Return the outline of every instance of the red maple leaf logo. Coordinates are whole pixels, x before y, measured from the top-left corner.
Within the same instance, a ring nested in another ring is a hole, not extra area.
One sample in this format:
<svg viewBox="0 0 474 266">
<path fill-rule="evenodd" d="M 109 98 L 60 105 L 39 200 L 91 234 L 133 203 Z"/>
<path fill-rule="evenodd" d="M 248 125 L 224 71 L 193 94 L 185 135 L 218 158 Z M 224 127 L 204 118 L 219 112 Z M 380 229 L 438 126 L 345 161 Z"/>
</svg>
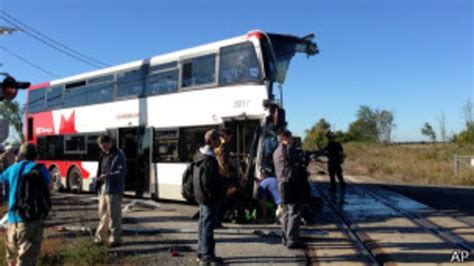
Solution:
<svg viewBox="0 0 474 266">
<path fill-rule="evenodd" d="M 59 134 L 69 134 L 78 133 L 75 128 L 75 111 L 73 111 L 67 120 L 64 116 L 65 115 L 61 115 L 60 125 Z"/>
</svg>

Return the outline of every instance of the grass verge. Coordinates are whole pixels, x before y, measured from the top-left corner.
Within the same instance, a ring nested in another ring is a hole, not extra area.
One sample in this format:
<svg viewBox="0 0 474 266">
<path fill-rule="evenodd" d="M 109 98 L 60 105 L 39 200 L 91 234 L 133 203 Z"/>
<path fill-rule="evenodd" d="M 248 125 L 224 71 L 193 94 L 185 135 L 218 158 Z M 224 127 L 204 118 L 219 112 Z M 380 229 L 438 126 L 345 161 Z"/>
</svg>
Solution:
<svg viewBox="0 0 474 266">
<path fill-rule="evenodd" d="M 363 175 L 394 182 L 398 182 L 418 184 L 455 185 L 465 185 L 470 186 L 474 185 L 474 171 L 465 167 L 460 168 L 459 174 L 454 176 L 454 154 L 459 154 L 474 155 L 474 145 L 467 145 L 461 146 L 454 144 L 398 145 L 387 145 L 367 143 L 347 143 L 344 147 L 347 157 L 344 167 L 345 172 L 352 175 Z"/>
<path fill-rule="evenodd" d="M 75 238 L 72 242 L 68 243 L 66 238 L 53 238 L 49 239 L 45 239 L 42 243 L 41 251 L 38 260 L 38 266 L 47 265 L 104 265 L 112 263 L 106 247 L 95 245 L 90 239 L 82 238 Z M 0 234 L 0 261 L 0 265 L 4 265 L 6 256 L 5 245 L 6 232 L 2 231 Z"/>
</svg>

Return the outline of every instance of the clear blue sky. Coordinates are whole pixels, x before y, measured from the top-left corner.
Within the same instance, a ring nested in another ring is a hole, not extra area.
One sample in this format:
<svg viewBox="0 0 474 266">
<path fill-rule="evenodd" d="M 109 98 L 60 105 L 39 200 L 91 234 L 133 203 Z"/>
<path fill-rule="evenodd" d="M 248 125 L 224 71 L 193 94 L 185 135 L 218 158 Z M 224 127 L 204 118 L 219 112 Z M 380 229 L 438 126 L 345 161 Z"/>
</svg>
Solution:
<svg viewBox="0 0 474 266">
<path fill-rule="evenodd" d="M 0 8 L 39 31 L 87 55 L 113 65 L 211 42 L 243 34 L 252 29 L 260 29 L 271 32 L 304 35 L 314 32 L 321 54 L 308 59 L 301 55 L 293 60 L 285 86 L 285 100 L 290 128 L 299 135 L 321 118 L 325 118 L 339 130 L 347 130 L 360 104 L 394 111 L 397 127 L 393 135 L 398 141 L 427 139 L 420 134 L 420 128 L 424 122 L 429 122 L 438 130 L 437 118 L 444 111 L 448 132 L 459 132 L 463 127 L 462 105 L 469 99 L 474 100 L 473 69 L 473 0 L 418 0 L 290 1 L 223 0 L 217 1 L 137 1 L 73 0 L 65 1 L 1 0 Z M 22 33 L 0 36 L 1 45 L 42 67 L 62 77 L 95 69 L 63 55 Z M 56 79 L 25 64 L 9 54 L 0 50 L 1 71 L 7 71 L 22 80 L 29 80 L 34 83 Z M 0 20 L 0 26 L 9 24 Z M 24 94 L 18 98 L 24 101 Z"/>
</svg>

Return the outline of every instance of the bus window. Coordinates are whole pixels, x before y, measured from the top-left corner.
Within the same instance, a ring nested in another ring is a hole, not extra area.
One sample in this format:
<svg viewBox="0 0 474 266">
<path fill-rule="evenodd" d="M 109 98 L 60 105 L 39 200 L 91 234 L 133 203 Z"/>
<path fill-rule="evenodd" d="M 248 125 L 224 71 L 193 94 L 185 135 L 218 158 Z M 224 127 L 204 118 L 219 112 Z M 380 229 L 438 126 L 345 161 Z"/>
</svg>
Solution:
<svg viewBox="0 0 474 266">
<path fill-rule="evenodd" d="M 37 139 L 37 144 L 38 148 L 39 158 L 45 160 L 55 160 L 61 158 L 62 158 L 63 150 L 63 136 L 39 136 Z"/>
<path fill-rule="evenodd" d="M 34 121 L 32 117 L 29 117 L 27 120 L 27 140 L 32 142 L 34 133 L 33 128 L 33 123 Z"/>
<path fill-rule="evenodd" d="M 249 82 L 257 82 L 261 81 L 261 73 L 260 68 L 253 45 L 249 42 L 248 42 L 221 48 L 220 53 L 220 62 L 219 85 L 226 85 Z"/>
<path fill-rule="evenodd" d="M 63 103 L 63 89 L 62 85 L 57 87 L 53 87 L 46 90 L 46 97 L 47 97 L 46 101 L 47 109 L 49 110 L 61 108 Z"/>
<path fill-rule="evenodd" d="M 164 71 L 157 73 L 151 74 L 149 75 L 147 89 L 148 87 L 148 95 L 156 95 L 161 94 L 172 93 L 177 91 L 178 79 L 178 70 L 176 69 L 174 70 L 170 70 Z"/>
<path fill-rule="evenodd" d="M 87 98 L 86 100 L 87 104 L 93 104 L 98 103 L 109 102 L 113 100 L 114 85 L 114 75 L 107 75 L 101 77 L 93 78 L 88 80 L 87 94 Z"/>
<path fill-rule="evenodd" d="M 96 78 L 92 78 L 88 80 L 88 84 L 92 85 L 93 84 L 99 84 L 103 83 L 112 82 L 114 81 L 114 76 L 112 75 L 108 75 L 99 77 Z"/>
<path fill-rule="evenodd" d="M 215 83 L 215 70 L 216 54 L 211 54 L 190 59 L 190 61 L 185 61 L 182 66 L 182 82 L 181 87 L 186 88 L 203 85 Z"/>
<path fill-rule="evenodd" d="M 192 128 L 182 128 L 180 132 L 180 136 L 179 147 L 180 157 L 181 161 L 188 162 L 192 160 L 192 158 L 196 153 L 198 149 L 204 145 L 204 135 L 206 131 L 210 129 L 210 127 L 194 127 Z"/>
<path fill-rule="evenodd" d="M 64 137 L 64 144 L 65 142 L 64 149 L 64 153 L 67 154 L 86 154 L 87 150 L 86 139 L 84 135 L 67 135 L 65 136 Z"/>
<path fill-rule="evenodd" d="M 87 87 L 87 91 L 84 95 L 86 104 L 94 104 L 99 103 L 108 102 L 113 100 L 113 87 L 114 89 L 113 83 L 103 83 L 105 84 L 91 85 Z"/>
<path fill-rule="evenodd" d="M 175 69 L 179 67 L 178 66 L 177 61 L 172 62 L 163 64 L 162 64 L 151 66 L 150 66 L 149 70 L 149 74 L 152 74 L 164 71 L 165 70 Z"/>
<path fill-rule="evenodd" d="M 143 70 L 139 69 L 134 70 L 117 74 L 117 84 L 116 97 L 119 98 L 134 96 L 138 96 L 142 93 L 143 83 Z"/>
<path fill-rule="evenodd" d="M 63 103 L 64 107 L 73 107 L 83 105 L 87 104 L 86 103 L 87 91 L 83 91 L 82 87 L 77 87 L 79 88 L 72 88 L 68 89 L 68 88 L 65 89 Z"/>
<path fill-rule="evenodd" d="M 178 144 L 179 136 L 178 129 L 171 129 L 167 130 L 155 130 L 153 138 L 153 162 L 175 162 L 179 161 L 178 150 Z"/>
<path fill-rule="evenodd" d="M 99 136 L 98 134 L 94 134 L 92 135 L 88 135 L 87 138 L 87 152 L 86 159 L 90 161 L 95 161 L 99 158 L 101 150 L 100 149 L 97 143 L 97 140 Z"/>
<path fill-rule="evenodd" d="M 29 94 L 28 107 L 28 112 L 34 113 L 44 111 L 46 107 L 45 100 L 45 94 L 46 88 L 40 88 L 42 89 L 31 90 Z"/>
</svg>

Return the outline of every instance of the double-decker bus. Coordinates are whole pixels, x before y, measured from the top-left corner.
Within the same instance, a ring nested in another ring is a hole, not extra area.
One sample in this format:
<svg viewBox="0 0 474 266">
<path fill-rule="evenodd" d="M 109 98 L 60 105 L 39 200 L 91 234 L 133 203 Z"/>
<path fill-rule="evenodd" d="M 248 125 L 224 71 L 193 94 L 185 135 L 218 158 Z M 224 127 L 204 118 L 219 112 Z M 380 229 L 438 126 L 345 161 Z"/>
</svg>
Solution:
<svg viewBox="0 0 474 266">
<path fill-rule="evenodd" d="M 126 193 L 160 199 L 181 200 L 181 182 L 183 173 L 198 147 L 202 145 L 204 132 L 210 128 L 228 127 L 234 132 L 233 151 L 242 173 L 250 178 L 266 162 L 271 144 L 275 142 L 275 130 L 286 126 L 280 88 L 285 78 L 291 58 L 298 52 L 313 56 L 319 52 L 312 35 L 301 38 L 296 36 L 267 33 L 257 30 L 244 35 L 196 47 L 43 83 L 31 86 L 28 91 L 25 134 L 28 141 L 38 144 L 40 162 L 45 164 L 53 176 L 55 188 L 71 191 L 94 191 L 99 152 L 96 140 L 99 135 L 106 132 L 112 135 L 127 157 Z"/>
</svg>

